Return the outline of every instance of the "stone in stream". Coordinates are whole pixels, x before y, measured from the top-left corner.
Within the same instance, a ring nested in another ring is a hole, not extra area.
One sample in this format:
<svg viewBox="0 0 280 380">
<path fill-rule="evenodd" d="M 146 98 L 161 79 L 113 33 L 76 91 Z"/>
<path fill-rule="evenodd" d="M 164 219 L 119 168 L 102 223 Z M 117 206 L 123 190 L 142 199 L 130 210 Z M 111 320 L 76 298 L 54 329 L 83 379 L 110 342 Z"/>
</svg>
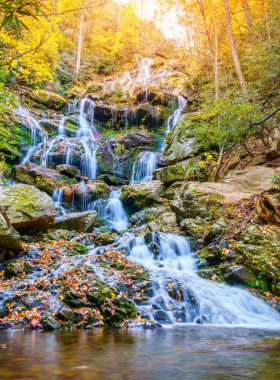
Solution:
<svg viewBox="0 0 280 380">
<path fill-rule="evenodd" d="M 94 242 L 95 246 L 104 246 L 113 244 L 118 238 L 118 234 L 111 232 L 107 232 L 105 233 L 100 235 L 96 238 Z"/>
<path fill-rule="evenodd" d="M 13 227 L 21 234 L 31 235 L 37 232 L 41 232 L 53 228 L 56 215 L 55 205 L 51 197 L 45 193 L 40 191 L 36 187 L 20 184 L 16 184 L 16 185 L 4 187 L 0 187 L 0 203 L 4 208 Z"/>
<path fill-rule="evenodd" d="M 0 215 L 0 248 L 8 249 L 9 250 L 15 253 L 18 253 L 22 251 L 22 243 L 20 238 L 20 234 L 13 228 L 8 228 L 7 224 L 1 214 Z"/>
<path fill-rule="evenodd" d="M 178 233 L 182 230 L 176 221 L 176 217 L 175 213 L 171 211 L 169 207 L 164 206 L 162 207 L 156 207 L 141 211 L 135 214 L 131 218 L 131 222 L 139 226 L 146 225 L 147 230 L 154 232 L 161 232 Z"/>
<path fill-rule="evenodd" d="M 59 229 L 64 230 L 80 232 L 92 232 L 93 230 L 97 215 L 97 211 L 87 211 L 85 212 L 75 213 L 69 214 L 56 218 L 55 223 L 55 229 Z"/>
<path fill-rule="evenodd" d="M 56 172 L 57 170 L 60 174 L 65 175 L 70 178 L 77 178 L 77 179 L 81 178 L 81 174 L 77 167 L 76 166 L 66 165 L 68 164 L 64 164 L 56 166 Z"/>
<path fill-rule="evenodd" d="M 39 166 L 31 162 L 25 162 L 21 164 L 13 167 L 11 172 L 12 176 L 15 182 L 29 185 L 34 186 L 43 191 L 45 191 L 50 194 L 52 194 L 55 188 L 61 187 L 60 184 L 62 182 L 71 184 L 71 179 L 68 178 L 68 176 L 62 175 L 57 171 L 41 166 Z"/>
<path fill-rule="evenodd" d="M 162 182 L 158 181 L 146 181 L 142 182 L 131 182 L 129 186 L 122 186 L 122 193 L 120 199 L 124 205 L 140 210 L 144 209 L 145 207 L 149 207 L 155 204 L 160 204 L 164 201 L 161 198 L 162 193 L 166 190 L 166 186 Z"/>
</svg>

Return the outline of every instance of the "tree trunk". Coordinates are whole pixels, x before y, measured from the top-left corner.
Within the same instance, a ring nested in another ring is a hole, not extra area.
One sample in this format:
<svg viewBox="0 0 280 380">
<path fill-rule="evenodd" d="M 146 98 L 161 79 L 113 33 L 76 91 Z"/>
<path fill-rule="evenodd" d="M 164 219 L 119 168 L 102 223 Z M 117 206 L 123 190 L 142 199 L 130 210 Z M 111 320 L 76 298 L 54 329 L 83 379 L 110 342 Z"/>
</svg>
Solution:
<svg viewBox="0 0 280 380">
<path fill-rule="evenodd" d="M 248 95 L 246 85 L 243 74 L 241 65 L 234 38 L 230 14 L 229 4 L 228 0 L 224 0 L 224 4 L 226 23 L 228 37 L 232 54 L 232 55 L 237 73 L 239 80 L 241 88 L 245 97 L 249 96 Z"/>
<path fill-rule="evenodd" d="M 12 226 L 7 214 L 3 207 L 0 205 L 0 212 L 3 216 L 9 228 L 12 228 Z"/>
<path fill-rule="evenodd" d="M 218 69 L 218 37 L 217 30 L 216 15 L 216 11 L 215 0 L 213 0 L 214 21 L 215 37 L 215 76 L 215 98 L 218 99 L 219 95 L 219 86 Z"/>
<path fill-rule="evenodd" d="M 267 8 L 267 1 L 265 0 L 265 12 L 266 22 L 268 37 L 268 41 L 270 45 L 271 43 L 271 37 L 269 24 L 269 20 Z"/>
<path fill-rule="evenodd" d="M 248 27 L 251 31 L 253 25 L 253 21 L 252 20 L 250 8 L 248 3 L 247 0 L 242 0 L 242 6 L 245 12 L 245 14 L 247 22 Z"/>
<path fill-rule="evenodd" d="M 277 156 L 278 152 L 278 145 L 280 141 L 280 129 L 276 129 L 274 133 L 274 140 L 272 142 L 270 150 L 269 155 L 271 158 L 275 158 Z"/>
<path fill-rule="evenodd" d="M 203 0 L 198 0 L 198 2 L 200 9 L 201 14 L 203 18 L 205 33 L 206 34 L 209 47 L 210 51 L 213 57 L 214 55 L 214 53 L 211 39 L 209 31 L 206 17 L 205 12 Z"/>
<path fill-rule="evenodd" d="M 42 162 L 42 166 L 45 167 L 47 166 L 46 157 L 46 149 L 47 139 L 47 135 L 45 131 L 43 134 L 43 151 Z"/>
<path fill-rule="evenodd" d="M 84 15 L 84 11 L 85 10 L 81 9 L 80 20 L 80 27 L 78 41 L 78 46 L 77 59 L 75 77 L 77 81 L 78 78 L 80 69 L 81 57 L 82 48 L 83 32 Z M 83 6 L 83 1 L 81 6 L 82 8 Z"/>
</svg>

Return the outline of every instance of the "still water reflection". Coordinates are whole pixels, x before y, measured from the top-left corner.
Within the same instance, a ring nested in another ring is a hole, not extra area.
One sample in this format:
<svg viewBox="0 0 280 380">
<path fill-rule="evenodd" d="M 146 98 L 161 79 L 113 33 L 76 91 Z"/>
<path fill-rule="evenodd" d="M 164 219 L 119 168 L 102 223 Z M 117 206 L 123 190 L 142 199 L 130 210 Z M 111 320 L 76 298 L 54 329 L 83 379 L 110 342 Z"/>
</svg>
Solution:
<svg viewBox="0 0 280 380">
<path fill-rule="evenodd" d="M 240 379 L 279 380 L 280 376 L 280 332 L 264 331 L 249 329 L 208 326 L 188 326 L 153 331 L 132 330 L 128 331 L 118 331 L 107 329 L 98 329 L 89 331 L 39 332 L 27 332 L 19 331 L 0 333 L 0 380 L 36 379 L 49 380 L 55 379 L 132 380 L 179 380 L 183 379 L 200 380 Z"/>
</svg>

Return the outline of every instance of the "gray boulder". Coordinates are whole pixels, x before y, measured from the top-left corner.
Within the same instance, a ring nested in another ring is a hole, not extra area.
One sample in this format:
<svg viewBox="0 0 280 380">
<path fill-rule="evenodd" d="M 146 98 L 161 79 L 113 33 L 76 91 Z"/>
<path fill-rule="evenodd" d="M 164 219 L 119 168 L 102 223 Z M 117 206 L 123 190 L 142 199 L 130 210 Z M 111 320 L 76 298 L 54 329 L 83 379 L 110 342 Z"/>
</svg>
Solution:
<svg viewBox="0 0 280 380">
<path fill-rule="evenodd" d="M 9 228 L 1 214 L 0 215 L 0 248 L 8 249 L 9 250 L 15 253 L 18 253 L 22 251 L 22 243 L 20 238 L 20 234 L 13 228 Z"/>
<path fill-rule="evenodd" d="M 55 229 L 59 229 L 64 230 L 80 232 L 92 232 L 93 230 L 97 215 L 96 211 L 85 211 L 87 212 L 74 213 L 65 215 L 57 218 L 55 222 Z"/>
<path fill-rule="evenodd" d="M 10 220 L 13 227 L 21 234 L 31 235 L 37 232 L 45 231 L 45 230 L 53 228 L 56 215 L 55 205 L 51 197 L 45 193 L 40 191 L 36 187 L 20 184 L 0 188 L 0 203 L 6 212 Z"/>
</svg>

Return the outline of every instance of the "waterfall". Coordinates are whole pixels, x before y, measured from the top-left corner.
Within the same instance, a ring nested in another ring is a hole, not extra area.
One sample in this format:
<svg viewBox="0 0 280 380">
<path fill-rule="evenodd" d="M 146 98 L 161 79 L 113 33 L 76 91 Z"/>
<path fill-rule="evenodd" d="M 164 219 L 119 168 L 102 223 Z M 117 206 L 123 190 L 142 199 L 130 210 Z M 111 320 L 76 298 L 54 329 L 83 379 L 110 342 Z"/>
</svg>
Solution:
<svg viewBox="0 0 280 380">
<path fill-rule="evenodd" d="M 57 218 L 58 216 L 62 216 L 66 214 L 67 214 L 67 210 L 62 206 L 62 204 L 64 193 L 64 188 L 59 188 L 54 191 L 52 198 L 55 204 L 55 208 L 60 210 L 57 213 Z"/>
<path fill-rule="evenodd" d="M 139 72 L 138 81 L 144 84 L 145 85 L 147 85 L 148 80 L 150 77 L 150 68 L 153 61 L 152 59 L 146 58 L 142 58 L 138 63 L 138 68 Z"/>
<path fill-rule="evenodd" d="M 71 155 L 72 145 L 70 141 L 68 145 L 67 144 L 66 159 L 66 165 L 70 165 Z"/>
<path fill-rule="evenodd" d="M 121 194 L 121 190 L 119 188 L 118 190 L 112 191 L 109 197 L 109 200 L 107 205 L 105 209 L 105 218 L 109 223 L 111 227 L 119 231 L 126 230 L 127 228 L 128 222 L 128 218 L 121 202 L 119 199 Z"/>
<path fill-rule="evenodd" d="M 133 166 L 133 171 L 131 181 L 149 181 L 153 180 L 153 174 L 152 174 L 155 169 L 157 169 L 157 159 L 155 153 L 146 151 L 139 154 Z"/>
<path fill-rule="evenodd" d="M 119 200 L 121 193 L 121 189 L 118 189 L 111 192 L 108 200 L 100 199 L 91 203 L 88 207 L 88 210 L 97 210 L 97 216 L 106 220 L 111 228 L 113 228 L 119 231 L 123 231 L 127 229 L 128 223 L 128 218 L 126 213 L 120 200 Z"/>
<path fill-rule="evenodd" d="M 66 117 L 62 117 L 59 122 L 58 130 L 58 134 L 59 136 L 63 136 L 64 134 L 64 124 Z"/>
<path fill-rule="evenodd" d="M 168 119 L 167 124 L 166 135 L 173 129 L 178 122 L 183 110 L 187 104 L 187 101 L 181 96 L 179 96 L 178 99 L 178 107 L 175 111 Z"/>
<path fill-rule="evenodd" d="M 131 260 L 148 268 L 155 281 L 154 295 L 145 306 L 139 307 L 151 316 L 149 318 L 165 323 L 194 323 L 200 323 L 263 326 L 267 328 L 267 324 L 280 324 L 280 314 L 263 301 L 255 297 L 248 292 L 240 288 L 208 281 L 199 277 L 196 273 L 195 259 L 188 242 L 185 238 L 173 234 L 155 233 L 150 233 L 149 244 L 145 243 L 147 236 L 140 235 L 134 239 L 130 253 Z"/>
</svg>

